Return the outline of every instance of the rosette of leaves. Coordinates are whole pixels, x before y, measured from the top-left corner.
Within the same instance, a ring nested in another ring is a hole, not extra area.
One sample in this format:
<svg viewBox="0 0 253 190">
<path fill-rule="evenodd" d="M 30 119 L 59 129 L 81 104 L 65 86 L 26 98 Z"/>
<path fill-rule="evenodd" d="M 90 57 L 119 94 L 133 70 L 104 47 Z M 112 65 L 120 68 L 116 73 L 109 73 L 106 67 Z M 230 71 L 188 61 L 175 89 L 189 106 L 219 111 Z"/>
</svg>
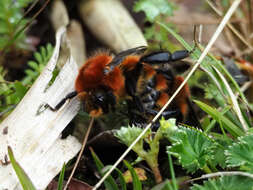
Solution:
<svg viewBox="0 0 253 190">
<path fill-rule="evenodd" d="M 227 157 L 226 162 L 228 167 L 240 167 L 241 170 L 244 170 L 253 173 L 253 156 L 252 158 L 253 152 L 253 134 L 250 134 L 246 136 L 239 137 L 237 142 L 233 143 L 225 152 L 225 153 Z"/>
<path fill-rule="evenodd" d="M 156 182 L 159 183 L 163 180 L 162 179 L 159 168 L 158 167 L 158 161 L 159 145 L 159 141 L 162 137 L 162 134 L 160 130 L 157 131 L 155 135 L 152 135 L 152 134 L 151 130 L 148 130 L 145 135 L 143 135 L 139 141 L 133 146 L 132 150 L 136 152 L 139 157 L 141 159 L 146 161 L 149 166 L 152 170 L 154 174 Z M 130 146 L 141 133 L 142 133 L 143 129 L 133 126 L 134 127 L 127 126 L 129 127 L 121 127 L 121 129 L 116 131 L 114 134 L 117 138 L 119 138 L 122 142 L 128 146 Z M 149 146 L 148 150 L 144 149 L 144 143 Z"/>
<path fill-rule="evenodd" d="M 194 184 L 194 186 L 190 189 L 193 190 L 233 190 L 239 190 L 237 189 L 244 190 L 251 190 L 253 186 L 253 181 L 251 178 L 240 176 L 224 176 L 217 179 L 210 179 L 207 181 L 205 181 L 203 185 Z"/>
<path fill-rule="evenodd" d="M 213 159 L 213 150 L 216 146 L 215 142 L 201 131 L 194 128 L 189 128 L 181 126 L 177 126 L 175 120 L 170 119 L 169 121 L 163 120 L 160 121 L 162 130 L 163 128 L 164 135 L 172 144 L 169 146 L 167 146 L 167 153 L 172 155 L 178 158 L 179 164 L 189 172 L 193 173 L 200 169 L 201 169 L 208 173 L 211 171 L 208 167 L 208 162 Z"/>
</svg>

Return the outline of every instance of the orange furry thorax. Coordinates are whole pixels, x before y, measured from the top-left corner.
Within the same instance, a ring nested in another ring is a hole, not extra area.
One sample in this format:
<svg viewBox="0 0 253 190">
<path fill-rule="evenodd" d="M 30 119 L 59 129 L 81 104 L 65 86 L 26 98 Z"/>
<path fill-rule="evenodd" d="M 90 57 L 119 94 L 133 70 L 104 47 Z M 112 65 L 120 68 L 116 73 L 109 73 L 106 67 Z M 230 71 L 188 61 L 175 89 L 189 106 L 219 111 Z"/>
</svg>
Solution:
<svg viewBox="0 0 253 190">
<path fill-rule="evenodd" d="M 98 87 L 99 86 L 105 86 L 115 91 L 119 90 L 123 84 L 124 79 L 119 68 L 117 67 L 107 75 L 104 74 L 104 70 L 106 66 L 107 65 L 111 62 L 112 58 L 112 56 L 111 56 L 106 53 L 102 53 L 100 54 L 95 56 L 88 59 L 84 65 L 80 68 L 79 73 L 76 79 L 75 84 L 75 88 L 78 93 L 85 91 L 89 91 Z"/>
</svg>

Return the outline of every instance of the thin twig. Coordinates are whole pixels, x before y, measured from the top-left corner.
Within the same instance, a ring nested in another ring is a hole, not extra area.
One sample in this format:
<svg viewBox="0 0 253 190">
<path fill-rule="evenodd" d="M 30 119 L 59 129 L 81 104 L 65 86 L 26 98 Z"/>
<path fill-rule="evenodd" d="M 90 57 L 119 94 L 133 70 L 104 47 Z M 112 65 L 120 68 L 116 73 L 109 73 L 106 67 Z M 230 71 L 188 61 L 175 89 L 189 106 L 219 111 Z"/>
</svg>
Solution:
<svg viewBox="0 0 253 190">
<path fill-rule="evenodd" d="M 83 141 L 82 146 L 77 159 L 75 163 L 74 168 L 73 168 L 71 173 L 66 184 L 64 188 L 64 190 L 67 190 L 67 188 L 74 174 L 80 160 L 87 142 L 89 134 L 93 125 L 94 121 L 94 117 L 92 117 L 88 128 Z"/>
<path fill-rule="evenodd" d="M 19 20 L 16 25 L 17 27 L 25 17 L 34 7 L 39 1 L 40 0 L 36 0 L 32 3 L 31 7 L 30 5 L 28 9 Z"/>
<path fill-rule="evenodd" d="M 227 23 L 227 25 L 232 32 L 247 46 L 248 46 L 251 51 L 253 51 L 253 48 L 250 43 L 249 44 L 245 38 L 244 40 L 244 38 L 233 26 L 229 23 Z M 206 0 L 206 1 L 211 8 L 220 16 L 224 15 L 223 14 L 222 12 L 218 10 L 215 6 L 210 0 Z"/>
<path fill-rule="evenodd" d="M 196 70 L 200 64 L 203 60 L 223 29 L 230 18 L 238 6 L 240 4 L 241 0 L 234 0 L 234 1 L 221 22 L 218 27 L 216 31 L 213 35 L 211 39 L 196 63 L 185 79 L 178 88 L 168 101 L 159 112 L 153 119 L 145 128 L 142 132 L 135 140 L 115 163 L 110 169 L 100 180 L 93 188 L 93 190 L 96 190 L 104 181 L 111 173 L 124 158 L 131 150 L 135 145 L 149 129 L 156 120 L 160 117 L 163 112 L 169 105 L 176 96 L 184 86 L 186 83 Z M 159 25 L 165 28 L 167 28 L 167 26 L 163 24 L 158 22 Z"/>
<path fill-rule="evenodd" d="M 247 132 L 248 128 L 248 126 L 243 116 L 238 103 L 236 97 L 233 93 L 233 92 L 225 78 L 220 72 L 220 71 L 213 66 L 213 68 L 219 76 L 223 82 L 229 94 L 233 104 L 233 108 L 238 117 L 238 118 L 240 121 L 245 132 Z"/>
<path fill-rule="evenodd" d="M 51 0 L 47 0 L 43 5 L 38 12 L 37 11 L 33 17 L 32 17 L 30 22 L 28 23 L 23 27 L 15 33 L 14 37 L 10 39 L 8 44 L 6 46 L 2 51 L 3 54 L 7 53 L 6 52 L 18 36 L 23 32 L 29 27 L 30 27 L 33 22 L 37 17 L 46 7 L 50 1 Z"/>
<path fill-rule="evenodd" d="M 236 171 L 231 171 L 227 172 L 219 172 L 208 174 L 203 175 L 200 177 L 189 180 L 184 183 L 188 184 L 186 183 L 191 183 L 191 182 L 203 179 L 216 177 L 223 176 L 234 176 L 236 175 L 248 177 L 253 179 L 253 174 L 248 173 L 244 172 Z"/>
</svg>

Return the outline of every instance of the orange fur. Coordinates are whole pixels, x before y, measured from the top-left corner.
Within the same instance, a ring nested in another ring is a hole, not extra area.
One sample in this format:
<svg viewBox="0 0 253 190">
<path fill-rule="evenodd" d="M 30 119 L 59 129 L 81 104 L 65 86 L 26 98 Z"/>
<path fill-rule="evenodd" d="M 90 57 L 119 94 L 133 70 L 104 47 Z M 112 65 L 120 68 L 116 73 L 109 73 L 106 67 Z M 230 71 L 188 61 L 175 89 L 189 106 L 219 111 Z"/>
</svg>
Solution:
<svg viewBox="0 0 253 190">
<path fill-rule="evenodd" d="M 121 64 L 122 68 L 128 71 L 129 71 L 135 68 L 136 65 L 139 61 L 140 57 L 136 55 L 132 55 L 127 57 L 126 57 Z"/>
<path fill-rule="evenodd" d="M 168 94 L 163 92 L 163 93 L 160 94 L 159 98 L 156 103 L 160 108 L 164 106 L 169 99 L 169 95 Z"/>
<path fill-rule="evenodd" d="M 82 92 L 83 91 L 87 91 L 91 89 L 95 88 L 102 83 L 102 81 L 104 78 L 104 69 L 107 64 L 112 60 L 112 57 L 105 53 L 98 55 L 87 60 L 87 62 L 80 68 L 79 73 L 76 79 L 75 84 L 75 88 L 78 93 Z"/>
<path fill-rule="evenodd" d="M 190 90 L 188 84 L 186 84 L 178 94 L 175 99 L 176 106 L 177 105 L 180 109 L 181 112 L 185 117 L 188 111 L 188 107 L 187 98 L 190 97 Z M 184 80 L 184 78 L 180 76 L 176 76 L 174 80 L 175 80 L 174 83 L 173 88 L 173 92 L 176 91 L 176 90 L 181 84 Z"/>
<path fill-rule="evenodd" d="M 166 78 L 161 74 L 157 74 L 156 77 L 156 88 L 155 86 L 156 90 L 160 91 L 165 90 L 168 88 L 168 87 Z"/>
<path fill-rule="evenodd" d="M 124 76 L 122 74 L 121 70 L 117 67 L 115 67 L 113 71 L 108 74 L 110 75 L 105 76 L 103 80 L 103 84 L 106 86 L 110 87 L 112 90 L 116 92 L 116 94 L 119 94 L 122 89 L 123 87 L 124 89 Z"/>
<path fill-rule="evenodd" d="M 156 72 L 153 68 L 153 67 L 147 64 L 144 64 L 145 79 L 147 79 L 147 80 L 153 77 L 156 73 Z"/>
<path fill-rule="evenodd" d="M 100 116 L 104 113 L 103 112 L 101 108 L 99 108 L 97 109 L 91 110 L 89 113 L 90 116 L 95 118 Z"/>
</svg>

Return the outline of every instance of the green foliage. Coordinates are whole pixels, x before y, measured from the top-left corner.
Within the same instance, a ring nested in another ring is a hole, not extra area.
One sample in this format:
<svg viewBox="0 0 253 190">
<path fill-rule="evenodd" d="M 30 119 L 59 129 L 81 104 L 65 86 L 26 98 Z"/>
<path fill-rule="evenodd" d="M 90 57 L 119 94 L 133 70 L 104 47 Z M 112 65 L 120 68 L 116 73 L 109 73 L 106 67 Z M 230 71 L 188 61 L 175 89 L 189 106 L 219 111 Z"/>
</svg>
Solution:
<svg viewBox="0 0 253 190">
<path fill-rule="evenodd" d="M 143 137 L 133 146 L 132 150 L 136 152 L 139 157 L 143 160 L 145 160 L 154 173 L 156 177 L 160 175 L 158 167 L 158 161 L 159 145 L 159 141 L 162 137 L 162 133 L 160 129 L 157 131 L 154 137 L 152 137 L 152 133 L 149 129 Z M 130 127 L 121 127 L 121 129 L 116 131 L 114 134 L 117 138 L 119 138 L 122 142 L 128 146 L 130 146 L 143 130 L 143 129 L 136 127 L 132 127 L 128 126 Z M 144 149 L 144 143 L 147 143 L 150 149 L 146 150 Z"/>
<path fill-rule="evenodd" d="M 177 8 L 176 4 L 167 0 L 140 0 L 135 3 L 133 9 L 136 13 L 137 12 L 143 11 L 144 12 L 146 16 L 146 20 L 152 23 L 153 24 L 149 27 L 145 27 L 144 32 L 145 37 L 149 42 L 149 49 L 155 49 L 155 50 L 163 48 L 164 49 L 168 49 L 173 51 L 179 48 L 178 47 L 178 46 L 173 43 L 169 40 L 167 32 L 162 28 L 157 27 L 154 23 L 155 21 L 159 21 L 163 22 L 165 21 L 167 17 L 169 17 L 173 15 L 174 10 L 178 9 Z M 168 26 L 172 27 L 175 26 L 171 23 L 167 23 Z"/>
<path fill-rule="evenodd" d="M 179 162 L 182 166 L 184 168 L 188 171 L 186 172 L 191 172 L 193 173 L 197 171 L 195 170 L 202 169 L 206 169 L 208 160 L 212 160 L 212 150 L 215 146 L 215 143 L 208 137 L 202 132 L 196 129 L 192 128 L 187 128 L 182 126 L 178 126 L 177 128 L 176 124 L 173 128 L 168 128 L 165 131 L 164 135 L 171 141 L 172 145 L 167 147 L 167 152 L 177 157 Z M 161 127 L 163 128 L 164 123 L 161 123 Z"/>
<path fill-rule="evenodd" d="M 60 171 L 60 175 L 58 181 L 58 183 L 57 190 L 62 190 L 63 189 L 63 185 L 65 170 L 66 166 L 64 162 L 61 172 Z"/>
<path fill-rule="evenodd" d="M 195 100 L 194 102 L 203 110 L 212 116 L 216 121 L 220 122 L 221 127 L 222 126 L 230 132 L 231 134 L 232 135 L 236 137 L 243 135 L 244 133 L 241 128 L 240 128 L 237 126 L 231 121 L 220 112 L 214 108 L 202 102 Z"/>
<path fill-rule="evenodd" d="M 29 178 L 25 172 L 16 160 L 15 158 L 12 150 L 11 147 L 8 147 L 8 153 L 10 160 L 10 161 L 17 176 L 24 190 L 36 190 L 32 182 Z"/>
<path fill-rule="evenodd" d="M 119 189 L 123 190 L 127 190 L 126 182 L 124 178 L 123 174 L 120 170 L 116 168 L 115 171 L 116 169 L 119 178 L 120 186 L 120 187 L 117 185 L 115 180 L 110 174 L 104 182 L 106 189 L 111 190 L 119 190 Z M 131 176 L 133 180 L 133 190 L 142 190 L 142 184 L 139 178 L 131 164 L 126 161 L 124 161 L 125 166 L 127 167 L 130 172 Z M 98 169 L 99 173 L 103 176 L 111 167 L 112 166 L 104 166 L 100 159 L 98 157 L 92 149 L 91 150 L 92 156 Z"/>
<path fill-rule="evenodd" d="M 213 189 L 222 190 L 239 190 L 237 189 L 244 190 L 252 190 L 253 184 L 253 180 L 249 178 L 240 176 L 224 176 L 217 179 L 210 179 L 207 181 L 205 181 L 203 185 L 194 184 L 194 186 L 190 189 L 193 190 L 215 190 Z"/>
<path fill-rule="evenodd" d="M 164 14 L 170 16 L 174 15 L 173 14 L 173 10 L 176 8 L 175 4 L 166 0 L 140 0 L 134 4 L 134 10 L 135 12 L 144 11 L 144 12 L 146 16 L 147 20 L 153 22 L 158 15 Z"/>
<path fill-rule="evenodd" d="M 215 138 L 216 144 L 212 152 L 213 154 L 213 159 L 210 163 L 210 165 L 214 166 L 218 165 L 222 168 L 225 169 L 227 167 L 226 160 L 225 150 L 229 149 L 228 148 L 232 143 L 233 142 L 232 139 L 228 138 L 224 138 L 224 136 L 223 136 L 219 138 Z"/>
<path fill-rule="evenodd" d="M 0 37 L 1 35 L 0 42 L 0 51 L 4 49 L 12 39 L 17 31 L 19 29 L 25 26 L 28 21 L 28 20 L 23 18 L 23 9 L 33 0 L 15 0 L 17 1 L 9 0 L 1 0 L 0 3 Z M 20 48 L 24 48 L 26 46 L 25 41 L 25 35 L 26 34 L 22 33 L 15 39 L 15 42 L 14 47 Z"/>
<path fill-rule="evenodd" d="M 250 134 L 246 136 L 239 137 L 237 142 L 233 143 L 225 152 L 225 153 L 227 157 L 226 164 L 227 162 L 228 167 L 236 167 L 240 166 L 241 170 L 245 170 L 250 172 L 253 173 L 253 156 L 252 158 L 253 152 L 253 134 Z"/>
<path fill-rule="evenodd" d="M 117 138 L 119 138 L 122 142 L 128 146 L 130 146 L 133 141 L 139 136 L 142 131 L 142 129 L 137 127 L 133 127 L 127 126 L 129 127 L 121 127 L 121 129 L 116 131 L 114 134 Z M 142 147 L 143 144 L 142 143 L 143 141 L 142 140 L 140 141 L 135 145 Z M 151 131 L 147 132 L 150 133 L 150 132 Z M 142 139 L 144 138 L 143 136 Z"/>
<path fill-rule="evenodd" d="M 106 189 L 111 190 L 118 190 L 118 189 L 117 185 L 115 181 L 111 175 L 110 174 L 104 182 L 104 186 L 105 184 Z M 97 167 L 100 174 L 101 175 L 103 176 L 104 174 L 102 171 L 103 168 L 105 167 L 101 161 L 92 149 L 91 148 L 91 152 L 94 162 L 95 160 L 96 167 Z"/>
<path fill-rule="evenodd" d="M 51 44 L 49 44 L 45 47 L 41 47 L 39 52 L 35 52 L 34 55 L 36 61 L 29 61 L 27 65 L 31 68 L 25 70 L 25 72 L 26 76 L 20 81 L 9 82 L 4 79 L 6 75 L 7 71 L 2 68 L 4 67 L 0 67 L 0 112 L 4 112 L 9 109 L 10 106 L 18 104 L 20 101 L 24 96 L 30 87 L 42 71 L 45 66 L 48 62 L 53 52 L 53 48 Z M 52 74 L 56 77 L 56 71 Z"/>
<path fill-rule="evenodd" d="M 230 99 L 226 97 L 230 97 L 225 87 L 226 86 L 225 84 L 217 74 L 215 70 L 214 71 L 214 67 L 222 73 L 227 79 L 227 80 L 230 84 L 231 89 L 233 89 L 235 95 L 237 92 L 245 104 L 247 104 L 247 100 L 245 96 L 242 92 L 239 86 L 232 76 L 231 75 L 222 64 L 221 61 L 217 60 L 215 57 L 210 54 L 208 54 L 208 56 L 202 61 L 201 65 L 200 65 L 202 69 L 204 69 L 209 78 L 208 82 L 213 85 L 211 91 L 209 89 L 204 91 L 209 92 L 215 92 L 220 94 L 215 100 L 217 100 L 218 105 L 222 107 L 223 108 L 225 108 L 225 106 L 229 105 L 233 106 Z M 165 29 L 172 35 L 189 51 L 190 51 L 194 48 L 189 45 L 189 44 L 185 42 L 183 38 L 176 33 L 175 31 L 164 24 L 158 22 L 159 25 Z M 236 124 L 236 128 L 233 128 L 233 130 L 236 130 L 236 134 L 231 134 L 233 135 L 237 135 L 241 134 L 242 135 L 243 133 L 239 131 L 242 126 L 238 119 L 237 115 L 231 110 L 226 111 L 226 115 L 232 123 Z M 201 53 L 201 51 L 197 48 L 194 49 L 196 50 L 190 54 L 191 58 L 196 61 L 199 57 Z M 245 109 L 241 109 L 243 115 L 247 115 L 247 110 Z M 212 94 L 205 94 L 209 97 L 214 97 L 214 95 Z M 208 86 L 203 86 L 204 88 L 208 88 Z M 246 124 L 250 125 L 249 121 L 247 121 L 248 123 Z M 221 95 L 224 98 L 220 99 Z"/>
<path fill-rule="evenodd" d="M 169 180 L 167 179 L 165 180 L 161 183 L 152 188 L 151 190 L 177 190 L 173 188 Z"/>
<path fill-rule="evenodd" d="M 138 176 L 135 171 L 133 167 L 132 167 L 130 163 L 129 163 L 125 160 L 124 159 L 124 163 L 130 172 L 133 179 L 133 190 L 142 190 L 142 184 L 138 177 Z"/>
<path fill-rule="evenodd" d="M 30 61 L 29 60 L 28 65 L 30 68 L 25 70 L 25 73 L 26 75 L 22 81 L 22 84 L 25 85 L 31 85 L 36 79 L 43 70 L 46 64 L 47 64 L 51 57 L 54 49 L 52 45 L 51 44 L 47 44 L 46 47 L 43 47 L 43 45 L 40 49 L 40 52 L 35 52 L 34 55 L 35 61 Z"/>
</svg>

